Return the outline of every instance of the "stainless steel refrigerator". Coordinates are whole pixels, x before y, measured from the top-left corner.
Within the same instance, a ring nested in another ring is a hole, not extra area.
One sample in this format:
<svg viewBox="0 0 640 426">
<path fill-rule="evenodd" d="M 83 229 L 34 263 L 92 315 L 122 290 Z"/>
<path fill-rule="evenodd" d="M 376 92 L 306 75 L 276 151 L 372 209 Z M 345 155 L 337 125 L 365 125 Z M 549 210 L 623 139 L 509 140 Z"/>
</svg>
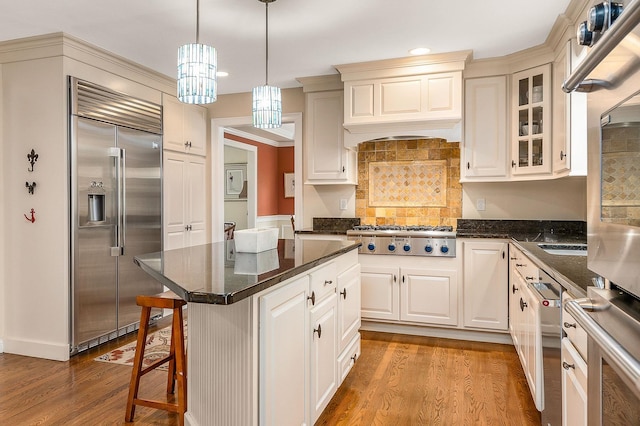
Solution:
<svg viewBox="0 0 640 426">
<path fill-rule="evenodd" d="M 162 121 L 161 106 L 114 92 L 96 85 L 71 77 L 69 81 L 70 137 L 71 249 L 71 352 L 75 353 L 136 329 L 140 318 L 140 309 L 134 301 L 138 294 L 154 294 L 162 291 L 162 285 L 152 279 L 133 263 L 133 257 L 140 254 L 160 251 L 162 247 L 161 192 Z"/>
</svg>

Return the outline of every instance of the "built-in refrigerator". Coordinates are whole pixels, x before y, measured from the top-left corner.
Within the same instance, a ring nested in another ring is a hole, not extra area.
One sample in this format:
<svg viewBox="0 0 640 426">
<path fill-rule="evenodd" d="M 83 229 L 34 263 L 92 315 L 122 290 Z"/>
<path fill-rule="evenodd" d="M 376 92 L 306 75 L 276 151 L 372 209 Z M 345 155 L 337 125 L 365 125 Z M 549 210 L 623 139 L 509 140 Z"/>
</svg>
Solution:
<svg viewBox="0 0 640 426">
<path fill-rule="evenodd" d="M 134 264 L 133 257 L 141 254 L 160 251 L 162 247 L 161 193 L 162 133 L 161 105 L 130 97 L 78 79 L 69 77 L 70 130 L 70 154 L 71 280 L 71 353 L 78 352 L 136 329 L 140 318 L 140 310 L 135 301 L 137 294 L 156 294 L 162 291 L 162 285 L 150 277 Z"/>
</svg>

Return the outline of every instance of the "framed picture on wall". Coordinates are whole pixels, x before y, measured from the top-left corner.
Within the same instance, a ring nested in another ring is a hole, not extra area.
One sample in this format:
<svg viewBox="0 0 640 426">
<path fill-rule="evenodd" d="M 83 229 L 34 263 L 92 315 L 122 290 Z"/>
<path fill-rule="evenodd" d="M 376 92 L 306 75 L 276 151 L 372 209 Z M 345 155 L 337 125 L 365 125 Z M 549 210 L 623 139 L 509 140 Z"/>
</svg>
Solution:
<svg viewBox="0 0 640 426">
<path fill-rule="evenodd" d="M 295 193 L 295 188 L 294 173 L 284 173 L 284 197 L 287 198 L 293 198 Z"/>
</svg>

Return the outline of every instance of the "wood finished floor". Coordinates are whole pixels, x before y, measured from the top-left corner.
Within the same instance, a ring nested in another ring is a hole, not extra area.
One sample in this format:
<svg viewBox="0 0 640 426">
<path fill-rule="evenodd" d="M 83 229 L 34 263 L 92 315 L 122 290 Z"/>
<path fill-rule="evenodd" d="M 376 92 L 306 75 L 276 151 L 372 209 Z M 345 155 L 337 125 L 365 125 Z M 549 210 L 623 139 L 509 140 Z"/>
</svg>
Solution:
<svg viewBox="0 0 640 426">
<path fill-rule="evenodd" d="M 533 404 L 515 350 L 511 346 L 411 336 L 363 332 L 361 357 L 316 424 L 327 425 L 540 425 L 540 417 Z M 126 366 L 93 361 L 95 357 L 135 339 L 135 335 L 129 335 L 73 357 L 69 362 L 58 362 L 0 353 L 0 425 L 123 425 L 126 401 L 131 369 Z M 144 407 L 137 407 L 134 425 L 177 425 L 177 415 Z M 164 398 L 166 373 L 158 371 L 143 376 L 141 397 Z M 156 327 L 167 325 L 161 321 Z"/>
</svg>

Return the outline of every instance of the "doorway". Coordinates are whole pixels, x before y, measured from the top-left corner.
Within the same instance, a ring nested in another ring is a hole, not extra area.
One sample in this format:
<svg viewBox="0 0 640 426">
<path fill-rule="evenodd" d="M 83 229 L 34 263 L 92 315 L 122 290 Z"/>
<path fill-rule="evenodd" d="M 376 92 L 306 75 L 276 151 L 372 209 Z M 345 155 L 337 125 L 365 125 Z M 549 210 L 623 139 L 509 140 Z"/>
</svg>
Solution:
<svg viewBox="0 0 640 426">
<path fill-rule="evenodd" d="M 224 238 L 225 206 L 231 193 L 227 197 L 225 189 L 228 167 L 225 167 L 225 149 L 233 148 L 247 152 L 247 227 L 280 227 L 285 221 L 290 228 L 290 219 L 289 214 L 285 217 L 266 215 L 261 214 L 259 187 L 258 168 L 270 167 L 270 163 L 266 164 L 261 163 L 259 149 L 252 154 L 248 146 L 254 148 L 253 142 L 265 143 L 269 140 L 276 142 L 276 146 L 284 140 L 288 140 L 289 146 L 293 146 L 293 170 L 285 170 L 294 173 L 292 181 L 288 176 L 288 181 L 292 183 L 294 216 L 301 218 L 303 205 L 302 200 L 302 185 L 294 183 L 302 182 L 302 113 L 294 113 L 282 115 L 283 129 L 275 129 L 278 133 L 266 133 L 262 130 L 253 128 L 251 117 L 241 117 L 212 119 L 212 190 L 212 242 L 222 241 Z M 251 143 L 245 143 L 225 138 L 225 133 L 247 139 Z M 278 182 L 284 194 L 284 173 L 278 172 Z M 239 176 L 242 168 L 238 167 L 230 176 Z M 249 180 L 252 169 L 256 184 L 252 185 Z M 249 165 L 249 159 L 253 156 L 255 168 Z M 255 201 L 253 207 L 249 206 L 252 197 Z M 237 186 L 230 192 L 236 192 L 241 188 Z M 253 186 L 255 196 L 251 197 L 251 190 Z M 238 204 L 242 201 L 233 201 Z"/>
</svg>

